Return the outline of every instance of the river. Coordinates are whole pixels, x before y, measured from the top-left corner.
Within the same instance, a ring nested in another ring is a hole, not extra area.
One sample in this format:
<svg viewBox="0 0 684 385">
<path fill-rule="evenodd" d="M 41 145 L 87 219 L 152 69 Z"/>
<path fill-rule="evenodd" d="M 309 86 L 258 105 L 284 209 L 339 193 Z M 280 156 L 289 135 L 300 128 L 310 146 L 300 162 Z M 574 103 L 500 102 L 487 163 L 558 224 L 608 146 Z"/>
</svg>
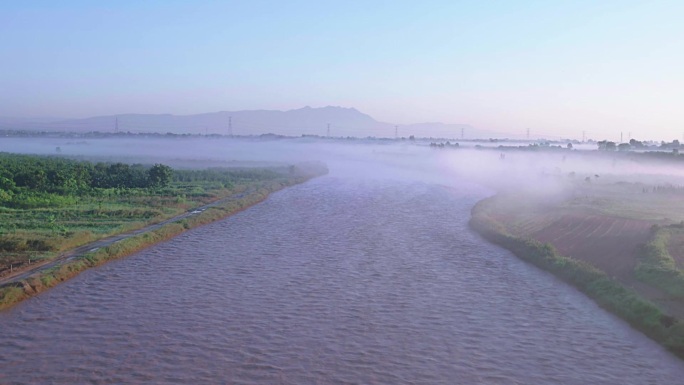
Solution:
<svg viewBox="0 0 684 385">
<path fill-rule="evenodd" d="M 338 173 L 332 174 L 274 194 L 266 201 L 229 218 L 190 231 L 124 259 L 91 270 L 0 315 L 0 384 L 148 383 L 315 384 L 675 384 L 684 379 L 684 363 L 570 287 L 473 234 L 467 226 L 471 206 L 491 192 L 461 180 L 449 187 L 424 181 L 386 177 L 353 176 L 352 169 Z"/>
</svg>

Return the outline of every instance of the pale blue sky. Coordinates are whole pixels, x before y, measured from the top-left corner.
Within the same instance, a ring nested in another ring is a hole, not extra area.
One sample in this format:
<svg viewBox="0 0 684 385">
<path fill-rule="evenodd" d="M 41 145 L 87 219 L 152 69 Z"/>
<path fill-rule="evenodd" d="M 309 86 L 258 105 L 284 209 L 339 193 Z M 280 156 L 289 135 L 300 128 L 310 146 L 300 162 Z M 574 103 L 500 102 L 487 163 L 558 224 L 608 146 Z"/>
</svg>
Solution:
<svg viewBox="0 0 684 385">
<path fill-rule="evenodd" d="M 620 131 L 642 139 L 681 139 L 684 132 L 684 1 L 186 1 L 0 1 L 0 116 L 41 116 L 76 117 L 133 112 L 185 114 L 240 109 L 286 109 L 332 105 L 354 107 L 382 121 L 402 124 L 429 121 L 470 124 L 483 129 L 517 133 L 531 131 L 566 137 L 580 137 L 583 130 L 595 138 L 619 139 Z"/>
</svg>

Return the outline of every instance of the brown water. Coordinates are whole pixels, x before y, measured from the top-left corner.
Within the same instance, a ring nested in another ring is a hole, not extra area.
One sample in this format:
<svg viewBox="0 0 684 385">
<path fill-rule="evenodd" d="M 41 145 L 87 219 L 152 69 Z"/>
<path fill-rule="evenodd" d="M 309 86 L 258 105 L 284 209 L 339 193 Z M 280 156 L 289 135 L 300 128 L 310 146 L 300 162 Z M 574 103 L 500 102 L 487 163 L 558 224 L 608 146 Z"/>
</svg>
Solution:
<svg viewBox="0 0 684 385">
<path fill-rule="evenodd" d="M 92 270 L 40 296 L 0 315 L 0 384 L 151 383 L 316 384 L 677 384 L 684 378 L 684 365 L 664 350 L 553 277 L 519 261 L 508 252 L 485 242 L 467 228 L 470 207 L 486 193 L 470 184 L 456 190 L 425 183 L 326 177 L 277 193 L 263 203 L 230 218 L 191 231 L 125 259 Z"/>
</svg>

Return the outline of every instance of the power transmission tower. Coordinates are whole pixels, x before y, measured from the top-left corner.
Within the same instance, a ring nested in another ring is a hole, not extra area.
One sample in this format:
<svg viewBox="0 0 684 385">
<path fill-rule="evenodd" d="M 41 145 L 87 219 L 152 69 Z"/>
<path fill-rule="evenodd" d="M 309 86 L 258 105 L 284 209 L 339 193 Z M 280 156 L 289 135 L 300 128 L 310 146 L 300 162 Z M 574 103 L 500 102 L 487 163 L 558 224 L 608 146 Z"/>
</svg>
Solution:
<svg viewBox="0 0 684 385">
<path fill-rule="evenodd" d="M 623 143 L 623 132 L 621 132 L 620 135 L 620 143 Z"/>
<path fill-rule="evenodd" d="M 582 142 L 585 142 L 586 140 L 586 131 L 582 131 Z"/>
<path fill-rule="evenodd" d="M 118 117 L 116 117 L 115 122 L 115 132 L 117 132 L 118 134 L 119 128 L 119 122 Z"/>
<path fill-rule="evenodd" d="M 464 139 L 464 127 L 462 127 L 461 130 L 461 138 Z"/>
<path fill-rule="evenodd" d="M 233 136 L 232 125 L 232 116 L 229 116 L 228 128 L 228 132 L 229 136 Z"/>
<path fill-rule="evenodd" d="M 330 135 L 330 123 L 328 123 L 327 126 L 327 135 L 326 135 L 329 139 Z"/>
<path fill-rule="evenodd" d="M 526 131 L 527 132 L 526 134 L 528 141 L 530 138 L 530 130 L 528 127 Z"/>
<path fill-rule="evenodd" d="M 399 138 L 398 137 L 398 125 L 395 125 L 395 139 Z"/>
</svg>

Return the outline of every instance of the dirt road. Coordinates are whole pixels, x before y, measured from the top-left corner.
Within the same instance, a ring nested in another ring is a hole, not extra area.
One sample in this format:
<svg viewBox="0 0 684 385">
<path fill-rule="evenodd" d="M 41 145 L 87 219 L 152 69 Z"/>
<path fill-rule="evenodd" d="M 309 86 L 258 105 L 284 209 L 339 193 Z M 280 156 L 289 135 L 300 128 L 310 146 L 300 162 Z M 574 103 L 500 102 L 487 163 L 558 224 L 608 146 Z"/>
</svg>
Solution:
<svg viewBox="0 0 684 385">
<path fill-rule="evenodd" d="M 192 210 L 158 223 L 154 224 L 132 231 L 112 236 L 95 241 L 60 254 L 57 258 L 50 260 L 33 264 L 28 269 L 22 269 L 0 279 L 0 287 L 8 286 L 25 279 L 38 272 L 55 267 L 81 256 L 89 252 L 93 252 L 100 248 L 110 245 L 127 238 L 158 229 L 167 224 L 179 221 L 190 216 L 197 215 L 209 208 L 233 201 L 241 199 L 255 191 L 253 187 L 244 192 L 221 199 L 206 205 L 201 206 Z"/>
</svg>

